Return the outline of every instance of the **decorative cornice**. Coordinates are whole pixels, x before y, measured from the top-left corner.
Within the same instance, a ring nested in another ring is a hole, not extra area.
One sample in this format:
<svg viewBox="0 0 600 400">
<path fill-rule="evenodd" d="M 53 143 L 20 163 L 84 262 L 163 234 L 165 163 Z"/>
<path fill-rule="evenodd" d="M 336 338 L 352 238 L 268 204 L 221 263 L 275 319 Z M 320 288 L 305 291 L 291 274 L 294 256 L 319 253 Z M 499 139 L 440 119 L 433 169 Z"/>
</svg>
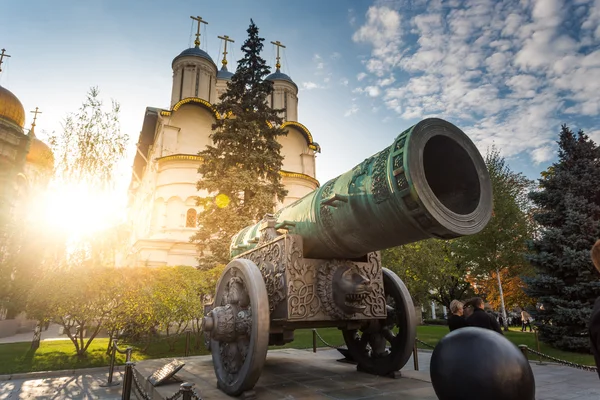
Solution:
<svg viewBox="0 0 600 400">
<path fill-rule="evenodd" d="M 318 180 L 306 174 L 293 172 L 285 171 L 281 170 L 280 173 L 283 177 L 295 178 L 300 179 L 306 180 L 314 184 L 318 187 L 320 187 L 320 184 Z"/>
<path fill-rule="evenodd" d="M 298 128 L 304 135 L 308 143 L 308 147 L 313 150 L 320 153 L 321 149 L 318 143 L 313 142 L 313 137 L 309 130 L 302 124 L 298 122 L 294 121 L 287 121 L 281 125 L 281 128 L 285 128 L 287 126 L 292 126 Z"/>
<path fill-rule="evenodd" d="M 177 111 L 182 105 L 190 103 L 194 103 L 200 105 L 209 111 L 214 115 L 216 119 L 221 119 L 221 117 L 212 104 L 205 100 L 200 98 L 194 97 L 188 97 L 181 100 L 174 105 L 171 110 L 164 110 L 160 112 L 161 116 L 171 116 L 173 112 Z"/>
<path fill-rule="evenodd" d="M 196 161 L 201 163 L 203 159 L 200 155 L 182 154 L 175 154 L 158 158 L 156 160 L 159 164 L 162 163 L 172 161 Z M 300 179 L 305 180 L 310 182 L 318 187 L 321 185 L 318 180 L 306 174 L 300 173 L 281 170 L 279 173 L 282 177 L 286 177 Z"/>
<path fill-rule="evenodd" d="M 195 161 L 202 162 L 203 158 L 201 156 L 188 154 L 173 154 L 175 155 L 171 155 L 158 158 L 156 160 L 159 164 L 162 163 L 170 161 Z"/>
</svg>

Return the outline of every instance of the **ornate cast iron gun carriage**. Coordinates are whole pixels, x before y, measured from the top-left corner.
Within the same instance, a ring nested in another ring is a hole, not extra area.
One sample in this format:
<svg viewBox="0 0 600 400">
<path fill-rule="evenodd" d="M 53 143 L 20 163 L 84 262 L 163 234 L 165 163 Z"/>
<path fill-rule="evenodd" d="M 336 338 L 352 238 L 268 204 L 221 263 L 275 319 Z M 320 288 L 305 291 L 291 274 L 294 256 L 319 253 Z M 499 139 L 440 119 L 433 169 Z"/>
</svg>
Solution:
<svg viewBox="0 0 600 400">
<path fill-rule="evenodd" d="M 379 250 L 431 238 L 449 239 L 477 233 L 485 227 L 491 216 L 492 206 L 491 185 L 485 164 L 473 143 L 458 127 L 440 119 L 426 119 L 401 133 L 390 146 L 292 204 L 241 231 L 232 239 L 231 252 L 233 259 L 227 266 L 217 285 L 214 303 L 206 308 L 203 325 L 212 355 L 219 388 L 231 395 L 238 395 L 254 386 L 260 375 L 269 345 L 279 345 L 293 341 L 293 330 L 302 328 L 339 327 L 350 353 L 358 363 L 358 369 L 372 374 L 387 375 L 402 368 L 410 357 L 416 333 L 415 310 L 409 293 L 403 282 L 390 270 L 382 267 Z"/>
</svg>

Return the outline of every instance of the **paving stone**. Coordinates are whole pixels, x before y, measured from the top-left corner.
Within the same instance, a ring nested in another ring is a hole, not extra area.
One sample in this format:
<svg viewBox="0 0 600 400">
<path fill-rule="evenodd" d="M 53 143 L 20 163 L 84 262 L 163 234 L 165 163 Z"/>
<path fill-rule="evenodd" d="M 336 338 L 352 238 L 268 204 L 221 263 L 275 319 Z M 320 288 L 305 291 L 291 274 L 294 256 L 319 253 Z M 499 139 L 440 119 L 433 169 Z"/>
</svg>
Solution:
<svg viewBox="0 0 600 400">
<path fill-rule="evenodd" d="M 255 390 L 258 400 L 359 399 L 363 400 L 372 399 L 432 400 L 437 399 L 430 382 L 429 371 L 430 352 L 419 352 L 420 371 L 414 371 L 413 364 L 410 360 L 402 371 L 402 377 L 394 379 L 374 376 L 357 372 L 355 365 L 337 362 L 340 356 L 336 350 L 320 350 L 316 353 L 302 350 L 287 349 L 270 351 L 263 372 Z M 61 399 L 65 398 L 88 399 L 121 399 L 121 386 L 106 388 L 99 386 L 106 381 L 107 375 L 105 371 L 100 373 L 86 373 L 40 378 L 39 374 L 21 379 L 0 381 L 0 400 L 33 399 Z M 536 400 L 600 400 L 600 384 L 597 374 L 554 364 L 539 365 L 534 361 L 531 365 L 536 381 Z M 216 380 L 210 356 L 181 358 L 186 364 L 178 374 L 180 378 L 192 381 L 205 400 L 232 400 L 216 388 Z M 138 377 L 148 392 L 157 400 L 173 395 L 180 388 L 178 383 L 153 388 L 144 378 L 172 359 L 139 361 L 135 367 Z M 116 372 L 114 381 L 122 381 L 122 372 Z"/>
</svg>

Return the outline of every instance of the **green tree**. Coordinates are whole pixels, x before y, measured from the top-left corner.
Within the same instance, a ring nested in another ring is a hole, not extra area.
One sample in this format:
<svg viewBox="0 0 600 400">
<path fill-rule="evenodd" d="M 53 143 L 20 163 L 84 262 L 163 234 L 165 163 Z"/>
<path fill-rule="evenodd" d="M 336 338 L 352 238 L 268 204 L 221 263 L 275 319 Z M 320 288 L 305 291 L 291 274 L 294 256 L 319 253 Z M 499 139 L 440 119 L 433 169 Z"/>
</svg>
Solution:
<svg viewBox="0 0 600 400">
<path fill-rule="evenodd" d="M 199 198 L 198 205 L 202 207 L 198 217 L 199 230 L 191 239 L 197 243 L 200 255 L 199 261 L 202 268 L 211 268 L 219 264 L 226 264 L 229 260 L 230 238 L 241 229 L 274 210 L 277 200 L 282 200 L 287 193 L 281 182 L 280 171 L 283 159 L 277 138 L 287 133 L 281 128 L 282 120 L 278 110 L 272 109 L 267 101 L 273 89 L 272 82 L 263 79 L 271 71 L 260 55 L 264 39 L 259 37 L 256 25 L 251 21 L 248 31 L 248 37 L 242 47 L 243 57 L 238 63 L 236 71 L 215 108 L 221 117 L 213 124 L 211 138 L 214 143 L 198 154 L 204 159 L 198 171 L 202 176 L 197 185 L 198 190 L 204 190 L 209 194 Z"/>
<path fill-rule="evenodd" d="M 63 124 L 63 128 L 59 134 L 50 136 L 50 143 L 54 153 L 56 164 L 55 182 L 69 185 L 85 183 L 94 188 L 112 188 L 117 166 L 123 159 L 128 141 L 128 135 L 121 132 L 119 119 L 120 107 L 119 103 L 113 100 L 109 109 L 105 109 L 104 103 L 100 97 L 100 90 L 96 87 L 91 87 L 87 94 L 86 98 L 77 112 L 68 114 Z"/>
<path fill-rule="evenodd" d="M 492 185 L 494 204 L 492 218 L 486 227 L 480 233 L 458 239 L 460 252 L 470 265 L 470 274 L 477 282 L 495 280 L 487 283 L 483 287 L 489 287 L 493 284 L 497 285 L 500 290 L 486 295 L 497 294 L 506 330 L 508 328 L 502 286 L 500 276 L 517 276 L 530 273 L 530 267 L 525 257 L 527 250 L 527 242 L 532 236 L 533 226 L 529 214 L 529 203 L 527 195 L 533 183 L 522 174 L 513 172 L 495 147 L 488 151 L 485 160 Z M 502 271 L 509 268 L 511 271 Z"/>
<path fill-rule="evenodd" d="M 56 191 L 93 193 L 99 195 L 114 192 L 118 166 L 123 162 L 129 137 L 120 130 L 120 106 L 114 99 L 107 108 L 100 96 L 100 92 L 97 87 L 91 87 L 78 111 L 67 115 L 63 124 L 63 128 L 58 134 L 51 136 L 50 141 L 56 160 L 55 175 L 50 184 L 51 189 Z M 54 251 L 61 257 L 55 257 L 54 265 L 64 268 L 80 266 L 82 270 L 95 266 L 113 266 L 115 249 L 125 243 L 126 229 L 115 221 L 115 226 L 111 226 L 100 232 L 74 237 L 67 237 L 61 245 L 66 251 Z"/>
<path fill-rule="evenodd" d="M 75 346 L 76 354 L 80 357 L 84 356 L 89 346 L 115 310 L 119 309 L 123 303 L 123 299 L 127 294 L 120 289 L 118 277 L 113 269 L 95 268 L 82 274 L 76 269 L 59 270 L 47 271 L 43 279 L 36 282 L 30 293 L 27 308 L 28 315 L 41 321 L 47 319 L 59 324 L 63 327 L 65 333 Z"/>
<path fill-rule="evenodd" d="M 532 252 L 529 257 L 536 270 L 536 276 L 526 280 L 527 285 L 526 292 L 532 297 L 537 298 L 540 306 L 533 314 L 542 340 L 561 349 L 589 352 L 589 340 L 586 326 L 595 300 L 600 294 L 600 280 L 590 258 L 590 249 L 600 235 L 600 149 L 582 130 L 576 134 L 563 124 L 559 137 L 559 159 L 539 178 L 539 188 L 529 194 L 536 207 L 534 218 L 540 228 L 531 244 Z"/>
<path fill-rule="evenodd" d="M 468 265 L 457 251 L 456 241 L 448 241 L 432 239 L 384 250 L 382 254 L 382 264 L 396 273 L 407 286 L 415 304 L 425 304 L 433 300 L 448 307 L 453 299 L 463 299 L 472 296 L 473 292 L 470 284 L 466 278 Z"/>
</svg>

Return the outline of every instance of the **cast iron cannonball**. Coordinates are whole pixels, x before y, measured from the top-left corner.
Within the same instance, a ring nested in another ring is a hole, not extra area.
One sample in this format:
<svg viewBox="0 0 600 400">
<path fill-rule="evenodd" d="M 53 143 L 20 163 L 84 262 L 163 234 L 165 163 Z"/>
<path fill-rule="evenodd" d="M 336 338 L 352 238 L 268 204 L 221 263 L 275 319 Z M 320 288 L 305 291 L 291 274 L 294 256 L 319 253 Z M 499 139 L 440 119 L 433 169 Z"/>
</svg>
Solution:
<svg viewBox="0 0 600 400">
<path fill-rule="evenodd" d="M 441 400 L 535 400 L 535 386 L 534 377 L 528 361 L 517 347 L 499 333 L 485 329 L 473 327 L 467 327 L 453 331 L 442 339 L 435 348 L 432 355 L 430 365 L 430 376 L 437 397 Z"/>
</svg>

